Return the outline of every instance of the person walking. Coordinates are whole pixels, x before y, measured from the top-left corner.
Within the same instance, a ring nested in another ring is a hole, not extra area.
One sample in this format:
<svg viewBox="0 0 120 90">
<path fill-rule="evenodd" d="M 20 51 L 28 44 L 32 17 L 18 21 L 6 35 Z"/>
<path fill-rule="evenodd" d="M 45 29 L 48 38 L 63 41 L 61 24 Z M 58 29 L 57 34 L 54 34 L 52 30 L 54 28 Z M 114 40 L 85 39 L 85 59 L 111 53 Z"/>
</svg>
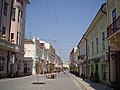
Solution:
<svg viewBox="0 0 120 90">
<path fill-rule="evenodd" d="M 82 76 L 84 82 L 85 79 L 85 74 L 84 72 Z"/>
</svg>

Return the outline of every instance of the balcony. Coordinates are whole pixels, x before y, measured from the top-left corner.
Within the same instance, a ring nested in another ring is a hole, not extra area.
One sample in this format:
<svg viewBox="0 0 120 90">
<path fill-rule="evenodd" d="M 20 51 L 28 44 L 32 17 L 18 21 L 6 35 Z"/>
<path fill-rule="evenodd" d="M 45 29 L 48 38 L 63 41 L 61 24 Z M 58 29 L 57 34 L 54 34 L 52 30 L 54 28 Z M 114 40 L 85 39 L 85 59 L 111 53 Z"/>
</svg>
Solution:
<svg viewBox="0 0 120 90">
<path fill-rule="evenodd" d="M 107 37 L 111 36 L 112 35 L 120 29 L 120 15 L 112 24 L 107 27 Z"/>
<path fill-rule="evenodd" d="M 2 39 L 1 38 L 0 47 L 6 50 L 9 50 L 14 51 L 15 47 L 15 44 L 12 43 L 6 40 Z"/>
<path fill-rule="evenodd" d="M 0 42 L 0 48 L 4 49 L 5 50 L 9 50 L 15 52 L 20 52 L 20 50 L 19 46 L 15 44 L 4 39 L 1 39 Z"/>
</svg>

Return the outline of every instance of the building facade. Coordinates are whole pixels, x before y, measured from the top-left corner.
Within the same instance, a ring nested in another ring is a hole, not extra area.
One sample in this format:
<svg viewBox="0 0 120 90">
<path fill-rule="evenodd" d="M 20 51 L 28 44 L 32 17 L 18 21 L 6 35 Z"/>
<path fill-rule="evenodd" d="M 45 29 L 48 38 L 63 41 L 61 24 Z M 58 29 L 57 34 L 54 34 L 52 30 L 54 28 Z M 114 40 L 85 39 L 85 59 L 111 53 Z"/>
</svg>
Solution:
<svg viewBox="0 0 120 90">
<path fill-rule="evenodd" d="M 13 0 L 12 10 L 11 14 L 12 13 L 11 17 L 11 21 L 10 34 L 10 42 L 11 42 L 16 45 L 15 47 L 16 51 L 14 52 L 12 52 L 13 57 L 14 55 L 15 60 L 14 64 L 12 64 L 10 65 L 11 69 L 10 72 L 14 74 L 14 73 L 18 72 L 19 74 L 23 75 L 23 65 L 22 61 L 24 60 L 24 44 L 23 40 L 24 42 L 25 29 L 25 25 L 26 9 L 26 4 L 29 4 L 29 1 L 27 0 Z"/>
<path fill-rule="evenodd" d="M 56 54 L 55 59 L 55 67 L 54 71 L 57 72 L 63 71 L 62 70 L 63 66 L 63 62 L 61 58 L 59 58 L 61 57 Z"/>
<path fill-rule="evenodd" d="M 120 1 L 118 0 L 106 0 L 107 10 L 106 8 L 107 12 L 107 25 L 108 23 L 107 27 L 108 25 L 107 30 L 107 39 L 109 48 L 110 60 L 110 83 L 112 87 L 113 85 L 113 87 L 118 89 L 119 88 L 120 90 Z"/>
<path fill-rule="evenodd" d="M 32 38 L 34 39 L 25 39 L 24 44 L 25 49 L 24 62 L 24 74 L 30 74 L 34 75 L 38 74 L 43 73 L 43 69 L 44 65 L 43 67 L 44 63 L 44 56 L 43 52 L 44 54 L 43 50 L 44 46 L 43 43 L 41 46 L 39 39 L 38 39 L 34 37 Z M 32 71 L 29 71 L 30 70 Z"/>
<path fill-rule="evenodd" d="M 85 34 L 85 38 L 87 39 L 87 47 L 88 63 L 88 78 L 89 76 L 91 80 L 93 78 L 95 82 L 99 82 L 100 81 L 104 83 L 109 84 L 109 67 L 108 52 L 108 45 L 106 40 L 107 34 L 106 30 L 107 24 L 107 17 L 106 13 L 105 13 L 100 9 L 106 8 L 106 6 L 107 5 L 103 4 L 105 6 L 101 7 L 96 16 L 89 27 Z"/>
<path fill-rule="evenodd" d="M 79 48 L 79 54 L 78 58 L 80 62 L 80 73 L 85 73 L 85 76 L 91 80 L 92 81 L 97 82 L 101 82 L 107 84 L 109 84 L 110 72 L 109 53 L 107 39 L 106 40 L 107 36 L 107 30 L 106 32 L 107 24 L 107 10 L 106 3 L 104 3 L 99 10 L 92 22 L 83 36 L 79 43 L 77 47 Z"/>
<path fill-rule="evenodd" d="M 84 66 L 80 64 L 81 66 L 80 71 L 84 72 L 86 72 L 87 77 L 91 79 L 91 81 L 97 82 L 101 82 L 105 84 L 109 85 L 115 88 L 120 89 L 120 51 L 120 1 L 118 0 L 106 0 L 106 3 L 102 4 L 101 7 L 90 25 L 80 41 L 77 47 L 79 48 L 79 54 L 78 58 L 80 62 L 85 56 L 86 60 L 82 60 L 88 62 L 87 63 L 84 68 Z M 74 57 L 74 49 L 73 49 L 70 54 L 70 70 L 73 71 L 74 71 L 74 62 L 75 64 Z M 87 70 L 85 71 L 85 68 L 86 66 Z M 85 44 L 86 41 L 86 46 Z"/>
<path fill-rule="evenodd" d="M 69 68 L 71 73 L 73 73 L 77 75 L 79 75 L 79 63 L 78 58 L 79 52 L 77 47 L 74 47 L 70 53 L 70 57 L 69 55 L 70 59 L 70 63 Z"/>
<path fill-rule="evenodd" d="M 78 57 L 79 63 L 79 75 L 82 76 L 80 75 L 85 74 L 86 78 L 87 76 L 87 52 L 86 54 L 87 47 L 86 49 L 87 45 L 86 47 L 87 43 L 86 38 L 83 37 L 85 36 L 83 36 L 77 47 L 78 47 L 79 53 Z"/>
<path fill-rule="evenodd" d="M 6 77 L 13 76 L 11 77 L 18 76 L 22 76 L 23 74 L 23 67 L 22 69 L 23 65 L 22 62 L 24 55 L 24 42 L 21 41 L 24 41 L 25 23 L 26 4 L 29 4 L 29 1 L 27 0 L 1 0 L 0 3 L 0 62 L 1 62 L 0 66 L 1 70 L 0 71 L 1 77 Z M 22 10 L 21 11 L 19 16 L 19 12 L 16 11 L 18 10 Z M 19 23 L 18 21 L 18 16 L 20 21 Z M 21 34 L 16 34 L 16 32 L 18 32 Z M 17 24 L 13 24 L 13 22 L 15 23 Z M 20 24 L 19 25 L 19 26 L 16 25 Z M 14 16 L 14 20 L 13 18 Z"/>
<path fill-rule="evenodd" d="M 39 38 L 32 37 L 34 38 L 32 39 L 26 39 L 25 42 L 24 47 L 25 45 L 25 49 L 24 62 L 24 72 L 25 74 L 29 74 L 31 73 L 33 75 L 40 74 L 44 74 L 49 72 L 51 72 L 49 73 L 54 72 L 55 66 L 55 54 L 56 56 L 55 50 L 50 43 L 46 43 L 45 41 L 39 40 Z M 28 69 L 30 70 L 32 71 L 28 71 Z"/>
<path fill-rule="evenodd" d="M 9 42 L 10 34 L 10 20 L 11 16 L 10 12 L 11 14 L 12 0 L 5 0 L 7 1 L 3 0 L 0 0 L 0 76 L 3 77 L 7 77 L 10 72 L 8 71 L 9 65 L 8 66 L 9 55 L 9 51 L 13 51 L 12 50 L 14 51 L 14 45 L 13 45 L 11 44 L 13 43 Z"/>
</svg>

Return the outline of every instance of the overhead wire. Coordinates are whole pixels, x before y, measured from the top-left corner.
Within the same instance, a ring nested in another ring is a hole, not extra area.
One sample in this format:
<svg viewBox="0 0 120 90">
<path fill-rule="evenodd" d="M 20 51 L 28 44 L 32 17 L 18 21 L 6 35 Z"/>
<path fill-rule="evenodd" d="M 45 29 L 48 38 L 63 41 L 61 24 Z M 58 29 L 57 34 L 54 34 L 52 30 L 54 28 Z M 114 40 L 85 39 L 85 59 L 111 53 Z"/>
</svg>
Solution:
<svg viewBox="0 0 120 90">
<path fill-rule="evenodd" d="M 50 31 L 48 27 L 49 26 L 47 22 L 45 22 L 44 18 L 42 16 L 40 9 L 39 9 L 34 1 L 35 0 L 31 0 L 33 1 L 33 5 L 35 9 L 36 11 L 37 9 L 37 12 L 40 17 L 40 18 L 42 21 L 45 27 L 47 28 L 49 35 L 51 35 Z"/>
<path fill-rule="evenodd" d="M 56 4 L 55 0 L 53 0 L 53 4 L 55 13 L 55 18 L 56 22 L 57 32 L 59 31 L 58 37 L 59 35 L 59 40 L 63 40 L 61 38 L 61 32 L 59 23 L 57 10 L 56 5 Z M 58 43 L 58 48 L 60 48 L 60 44 L 61 44 L 63 43 Z M 61 46 L 61 48 L 62 48 L 62 47 Z"/>
<path fill-rule="evenodd" d="M 35 8 L 36 8 L 36 10 L 39 15 L 41 19 L 44 24 L 44 25 L 47 29 L 50 35 L 53 33 L 53 37 L 54 36 L 56 40 L 52 40 L 50 37 L 47 41 L 48 41 L 52 43 L 58 43 L 56 44 L 60 43 L 64 44 L 62 43 L 74 43 L 78 41 L 69 41 L 65 40 L 67 41 L 64 40 L 64 41 L 60 39 L 61 37 L 60 23 L 59 23 L 57 10 L 56 5 L 56 4 L 55 0 L 53 0 L 53 5 L 55 17 L 54 16 L 56 23 L 53 23 L 53 19 L 51 15 L 52 15 L 50 10 L 52 9 L 49 8 L 50 6 L 48 3 L 49 0 L 38 0 L 40 3 L 40 7 L 37 6 L 39 5 L 35 5 L 37 4 L 33 1 L 35 0 L 32 0 Z M 50 32 L 50 28 L 49 28 L 50 26 L 52 30 Z M 42 11 L 42 13 L 40 9 L 40 8 L 41 6 Z M 62 47 L 61 48 L 61 50 L 64 50 Z M 45 10 L 45 6 L 46 4 L 46 8 Z M 48 16 L 47 15 L 49 15 L 49 19 Z M 56 34 L 58 33 L 59 31 L 59 34 Z M 56 24 L 56 29 L 55 27 Z M 59 46 L 60 48 L 60 45 L 58 45 Z M 56 32 L 57 29 L 57 33 Z M 43 40 L 45 40 L 44 38 Z"/>
<path fill-rule="evenodd" d="M 53 23 L 53 21 L 50 10 L 48 6 L 48 2 L 45 0 L 46 7 L 49 15 L 49 20 L 50 18 L 51 25 L 53 29 L 53 34 L 54 32 L 55 38 L 59 39 L 58 38 L 58 34 L 57 36 L 56 31 L 54 24 Z"/>
<path fill-rule="evenodd" d="M 58 15 L 57 11 L 56 4 L 55 0 L 53 1 L 54 5 L 55 15 L 57 27 L 59 32 L 60 32 L 59 34 L 61 38 L 61 33 L 59 21 L 58 19 Z"/>
</svg>

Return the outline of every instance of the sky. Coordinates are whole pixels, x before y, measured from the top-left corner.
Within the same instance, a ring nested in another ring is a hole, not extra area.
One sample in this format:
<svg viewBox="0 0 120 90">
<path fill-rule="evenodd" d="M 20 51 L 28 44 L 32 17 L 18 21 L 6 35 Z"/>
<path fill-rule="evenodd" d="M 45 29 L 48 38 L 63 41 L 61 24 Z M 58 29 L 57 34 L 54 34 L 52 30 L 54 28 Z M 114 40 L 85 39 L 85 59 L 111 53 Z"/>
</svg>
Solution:
<svg viewBox="0 0 120 90">
<path fill-rule="evenodd" d="M 38 37 L 42 40 L 43 40 L 52 44 L 52 46 L 56 49 L 56 53 L 63 59 L 66 61 L 69 60 L 69 56 L 72 49 L 77 46 L 81 38 L 86 31 L 92 21 L 96 15 L 102 4 L 105 3 L 105 0 L 30 0 L 30 4 L 28 6 L 27 4 L 26 15 L 25 37 L 28 38 L 32 38 L 33 36 Z"/>
</svg>

